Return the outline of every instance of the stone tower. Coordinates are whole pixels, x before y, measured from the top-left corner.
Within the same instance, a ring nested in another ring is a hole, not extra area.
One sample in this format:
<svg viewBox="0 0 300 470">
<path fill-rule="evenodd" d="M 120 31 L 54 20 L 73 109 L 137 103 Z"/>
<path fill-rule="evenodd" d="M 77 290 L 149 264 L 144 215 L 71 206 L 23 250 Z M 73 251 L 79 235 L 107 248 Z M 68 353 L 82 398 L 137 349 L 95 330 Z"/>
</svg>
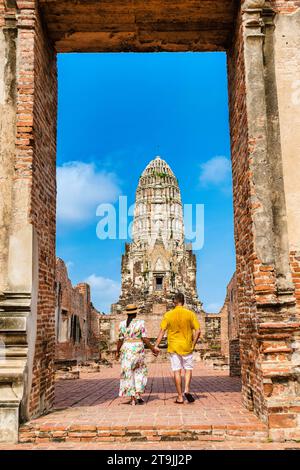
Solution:
<svg viewBox="0 0 300 470">
<path fill-rule="evenodd" d="M 172 307 L 174 294 L 179 291 L 185 294 L 187 306 L 200 314 L 202 305 L 198 298 L 196 284 L 196 258 L 192 251 L 191 245 L 185 244 L 184 237 L 183 209 L 178 181 L 168 164 L 161 157 L 157 157 L 148 164 L 140 178 L 136 192 L 135 210 L 132 231 L 132 243 L 127 243 L 125 247 L 125 253 L 122 258 L 122 286 L 121 293 L 118 303 L 112 306 L 112 313 L 120 313 L 128 303 L 136 302 L 144 313 L 162 313 Z"/>
</svg>

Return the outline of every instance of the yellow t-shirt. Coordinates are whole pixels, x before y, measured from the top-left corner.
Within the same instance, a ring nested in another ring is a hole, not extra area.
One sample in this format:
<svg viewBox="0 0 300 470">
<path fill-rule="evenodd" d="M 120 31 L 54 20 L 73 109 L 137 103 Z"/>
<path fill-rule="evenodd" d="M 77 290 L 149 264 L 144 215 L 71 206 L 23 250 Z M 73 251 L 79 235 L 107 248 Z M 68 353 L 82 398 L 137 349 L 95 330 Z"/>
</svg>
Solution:
<svg viewBox="0 0 300 470">
<path fill-rule="evenodd" d="M 167 312 L 164 316 L 160 326 L 162 330 L 167 330 L 168 348 L 168 352 L 183 355 L 187 355 L 192 352 L 193 334 L 193 330 L 197 330 L 200 329 L 200 325 L 195 313 L 181 306 L 176 306 L 172 311 Z"/>
</svg>

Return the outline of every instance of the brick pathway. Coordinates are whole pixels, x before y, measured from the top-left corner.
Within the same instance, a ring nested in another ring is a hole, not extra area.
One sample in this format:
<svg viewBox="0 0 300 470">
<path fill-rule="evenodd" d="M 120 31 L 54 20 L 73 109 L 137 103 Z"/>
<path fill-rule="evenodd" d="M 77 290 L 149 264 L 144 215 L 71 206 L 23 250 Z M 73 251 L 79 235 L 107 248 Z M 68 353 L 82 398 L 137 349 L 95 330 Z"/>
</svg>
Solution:
<svg viewBox="0 0 300 470">
<path fill-rule="evenodd" d="M 114 451 L 133 450 L 137 451 L 142 450 L 180 450 L 190 451 L 193 450 L 300 450 L 300 443 L 290 442 L 281 443 L 271 442 L 250 442 L 246 440 L 242 442 L 227 440 L 222 442 L 208 441 L 162 442 L 145 442 L 141 443 L 137 442 L 117 442 L 113 443 L 95 442 L 76 442 L 70 441 L 62 443 L 54 442 L 27 444 L 20 444 L 14 445 L 0 444 L 0 450 L 72 450 L 110 450 Z"/>
<path fill-rule="evenodd" d="M 59 381 L 56 385 L 56 393 L 55 410 L 49 414 L 34 420 L 22 426 L 20 432 L 20 441 L 40 443 L 51 441 L 85 441 L 120 442 L 198 440 L 220 441 L 231 440 L 264 442 L 268 438 L 265 426 L 251 413 L 242 406 L 239 379 L 228 377 L 227 371 L 215 371 L 201 364 L 196 365 L 192 387 L 196 400 L 194 404 L 175 405 L 174 400 L 176 396 L 169 365 L 156 363 L 150 365 L 149 376 L 144 405 L 132 407 L 126 403 L 127 399 L 118 397 L 119 375 L 120 369 L 118 365 L 111 368 L 103 368 L 97 373 L 82 373 L 81 379 L 72 381 Z"/>
</svg>

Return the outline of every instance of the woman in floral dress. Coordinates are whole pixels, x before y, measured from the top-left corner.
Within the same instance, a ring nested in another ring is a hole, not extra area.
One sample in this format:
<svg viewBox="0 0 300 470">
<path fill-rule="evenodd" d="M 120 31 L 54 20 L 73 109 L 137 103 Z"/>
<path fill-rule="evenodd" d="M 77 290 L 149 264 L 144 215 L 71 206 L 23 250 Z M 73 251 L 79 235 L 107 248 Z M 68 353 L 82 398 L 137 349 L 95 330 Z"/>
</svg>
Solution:
<svg viewBox="0 0 300 470">
<path fill-rule="evenodd" d="M 119 337 L 116 355 L 121 358 L 121 372 L 119 396 L 126 396 L 131 398 L 130 402 L 132 405 L 141 404 L 144 402 L 141 396 L 145 389 L 147 381 L 148 370 L 145 360 L 145 344 L 150 348 L 154 355 L 158 355 L 154 347 L 150 342 L 146 335 L 144 320 L 138 319 L 136 317 L 138 310 L 135 305 L 128 305 L 126 308 L 127 320 L 122 321 L 119 326 Z"/>
</svg>

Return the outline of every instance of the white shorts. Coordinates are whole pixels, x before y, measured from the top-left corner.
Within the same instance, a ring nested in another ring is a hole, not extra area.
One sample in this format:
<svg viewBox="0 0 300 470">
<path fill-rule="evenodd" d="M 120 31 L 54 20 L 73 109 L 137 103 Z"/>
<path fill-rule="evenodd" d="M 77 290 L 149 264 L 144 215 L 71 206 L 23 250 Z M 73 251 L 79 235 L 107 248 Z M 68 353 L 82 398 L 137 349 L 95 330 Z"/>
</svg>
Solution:
<svg viewBox="0 0 300 470">
<path fill-rule="evenodd" d="M 193 353 L 186 355 L 180 355 L 176 353 L 169 353 L 169 357 L 170 357 L 172 371 L 177 371 L 182 369 L 187 370 L 192 370 L 193 368 Z"/>
</svg>

